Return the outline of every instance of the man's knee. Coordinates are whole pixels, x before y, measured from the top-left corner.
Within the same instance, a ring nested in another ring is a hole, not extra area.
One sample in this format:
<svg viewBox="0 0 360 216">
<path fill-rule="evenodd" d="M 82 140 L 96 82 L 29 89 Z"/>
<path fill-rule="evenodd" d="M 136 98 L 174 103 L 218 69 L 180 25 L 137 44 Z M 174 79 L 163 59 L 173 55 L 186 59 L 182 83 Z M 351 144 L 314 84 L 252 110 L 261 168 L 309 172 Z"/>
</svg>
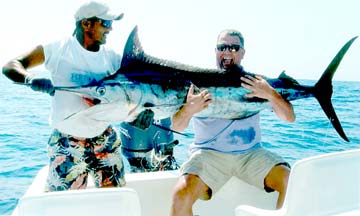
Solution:
<svg viewBox="0 0 360 216">
<path fill-rule="evenodd" d="M 289 177 L 290 173 L 290 169 L 289 165 L 285 164 L 278 164 L 273 167 L 265 178 L 264 181 L 265 191 L 270 192 L 274 190 L 279 192 L 281 193 L 286 192 Z"/>
<path fill-rule="evenodd" d="M 185 175 L 181 176 L 175 188 L 173 195 L 173 201 L 182 202 L 188 202 L 193 203 L 198 199 L 209 200 L 211 197 L 211 189 L 196 175 L 190 174 Z"/>
</svg>

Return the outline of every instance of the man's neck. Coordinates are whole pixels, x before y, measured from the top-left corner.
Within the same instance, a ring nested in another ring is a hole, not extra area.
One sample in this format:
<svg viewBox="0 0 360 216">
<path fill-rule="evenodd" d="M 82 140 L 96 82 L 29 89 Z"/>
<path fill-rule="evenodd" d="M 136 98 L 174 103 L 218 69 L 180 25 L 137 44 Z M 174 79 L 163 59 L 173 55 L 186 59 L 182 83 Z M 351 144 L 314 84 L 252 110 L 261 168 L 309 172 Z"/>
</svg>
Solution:
<svg viewBox="0 0 360 216">
<path fill-rule="evenodd" d="M 80 44 L 83 48 L 89 51 L 96 52 L 100 50 L 100 45 L 97 44 L 92 41 L 87 41 L 89 40 L 84 39 L 84 35 L 82 34 L 76 34 L 76 38 Z"/>
</svg>

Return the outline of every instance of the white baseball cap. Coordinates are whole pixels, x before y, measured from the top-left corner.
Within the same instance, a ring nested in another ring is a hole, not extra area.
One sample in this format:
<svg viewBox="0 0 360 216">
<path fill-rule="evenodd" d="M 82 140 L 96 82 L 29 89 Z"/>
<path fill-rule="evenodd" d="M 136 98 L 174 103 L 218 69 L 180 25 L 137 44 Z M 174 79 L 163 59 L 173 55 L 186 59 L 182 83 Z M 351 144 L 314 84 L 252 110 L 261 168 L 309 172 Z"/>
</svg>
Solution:
<svg viewBox="0 0 360 216">
<path fill-rule="evenodd" d="M 76 12 L 74 16 L 75 20 L 78 21 L 89 18 L 96 17 L 105 20 L 119 20 L 123 17 L 124 13 L 119 14 L 112 12 L 108 6 L 108 5 L 103 2 L 95 1 L 90 1 L 85 3 L 81 6 L 79 8 Z"/>
</svg>

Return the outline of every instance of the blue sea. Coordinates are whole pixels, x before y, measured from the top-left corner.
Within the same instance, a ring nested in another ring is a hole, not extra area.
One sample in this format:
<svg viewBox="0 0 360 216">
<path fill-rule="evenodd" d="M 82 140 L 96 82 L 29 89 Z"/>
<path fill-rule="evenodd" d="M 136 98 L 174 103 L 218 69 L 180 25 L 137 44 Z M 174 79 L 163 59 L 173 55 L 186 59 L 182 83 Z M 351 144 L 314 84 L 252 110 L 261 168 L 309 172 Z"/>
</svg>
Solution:
<svg viewBox="0 0 360 216">
<path fill-rule="evenodd" d="M 0 74 L 0 85 L 2 89 L 0 96 L 0 181 L 0 215 L 10 215 L 14 209 L 19 199 L 25 192 L 40 169 L 48 163 L 46 148 L 48 137 L 51 131 L 47 121 L 50 108 L 50 96 L 32 91 L 26 87 L 14 84 Z M 334 91 L 332 100 L 335 109 L 350 142 L 343 141 L 332 127 L 316 100 L 311 98 L 293 101 L 294 108 L 297 118 L 296 122 L 291 124 L 283 123 L 275 117 L 275 114 L 268 110 L 263 110 L 261 123 L 263 140 L 263 146 L 281 155 L 291 164 L 302 158 L 332 152 L 360 148 L 360 97 L 360 82 L 353 82 L 333 81 Z M 191 136 L 174 135 L 181 143 L 175 147 L 174 153 L 178 163 L 182 163 L 187 157 L 187 149 L 192 140 L 191 126 L 186 132 Z M 303 84 L 310 85 L 314 84 L 316 80 L 299 80 Z M 129 171 L 129 165 L 126 170 Z"/>
</svg>

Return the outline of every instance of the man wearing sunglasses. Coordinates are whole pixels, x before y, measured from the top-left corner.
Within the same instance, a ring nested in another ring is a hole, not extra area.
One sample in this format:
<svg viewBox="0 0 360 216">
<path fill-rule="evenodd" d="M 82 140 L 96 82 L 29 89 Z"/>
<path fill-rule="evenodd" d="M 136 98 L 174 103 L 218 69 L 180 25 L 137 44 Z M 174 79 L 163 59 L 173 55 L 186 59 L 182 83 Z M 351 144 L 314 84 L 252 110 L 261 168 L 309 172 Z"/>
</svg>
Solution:
<svg viewBox="0 0 360 216">
<path fill-rule="evenodd" d="M 194 142 L 190 146 L 191 157 L 183 165 L 181 169 L 182 174 L 174 190 L 171 216 L 179 215 L 183 216 L 192 215 L 192 207 L 197 199 L 208 200 L 233 176 L 268 192 L 276 190 L 280 193 L 276 205 L 277 209 L 282 206 L 285 195 L 290 171 L 289 164 L 279 156 L 267 150 L 261 146 L 260 115 L 256 114 L 247 118 L 230 120 L 225 119 L 191 117 L 210 105 L 212 95 L 206 90 L 201 90 L 192 85 L 188 93 L 186 103 L 181 110 L 174 115 L 172 126 L 174 130 L 180 131 L 185 129 L 192 118 L 194 130 Z M 237 30 L 225 30 L 219 34 L 215 51 L 218 68 L 233 72 L 234 68 L 238 70 L 243 70 L 241 63 L 245 53 L 243 36 Z M 295 122 L 295 115 L 291 104 L 285 100 L 260 76 L 252 77 L 246 76 L 241 78 L 242 86 L 251 91 L 246 97 L 256 97 L 266 99 L 270 102 L 275 113 L 282 120 L 288 122 Z M 239 196 L 246 196 L 246 194 L 239 194 Z"/>
<path fill-rule="evenodd" d="M 122 19 L 123 14 L 117 13 L 112 13 L 106 4 L 94 1 L 90 1 L 82 5 L 74 14 L 76 27 L 73 36 L 66 39 L 45 45 L 39 45 L 34 49 L 8 62 L 3 68 L 3 74 L 13 81 L 28 84 L 32 90 L 47 93 L 53 96 L 50 123 L 53 130 L 48 143 L 48 154 L 50 158 L 47 185 L 48 191 L 56 191 L 86 188 L 89 174 L 93 175 L 96 187 L 119 187 L 125 185 L 123 161 L 121 155 L 119 134 L 113 126 L 84 117 L 76 119 L 76 121 L 71 122 L 72 126 L 77 128 L 76 132 L 61 125 L 70 116 L 93 105 L 93 101 L 71 93 L 54 91 L 54 86 L 75 86 L 84 85 L 103 78 L 116 71 L 120 67 L 121 56 L 105 46 L 107 36 L 112 29 L 112 21 Z M 42 64 L 51 72 L 51 79 L 37 77 L 27 70 Z M 86 131 L 93 136 L 83 137 L 78 131 Z"/>
</svg>

